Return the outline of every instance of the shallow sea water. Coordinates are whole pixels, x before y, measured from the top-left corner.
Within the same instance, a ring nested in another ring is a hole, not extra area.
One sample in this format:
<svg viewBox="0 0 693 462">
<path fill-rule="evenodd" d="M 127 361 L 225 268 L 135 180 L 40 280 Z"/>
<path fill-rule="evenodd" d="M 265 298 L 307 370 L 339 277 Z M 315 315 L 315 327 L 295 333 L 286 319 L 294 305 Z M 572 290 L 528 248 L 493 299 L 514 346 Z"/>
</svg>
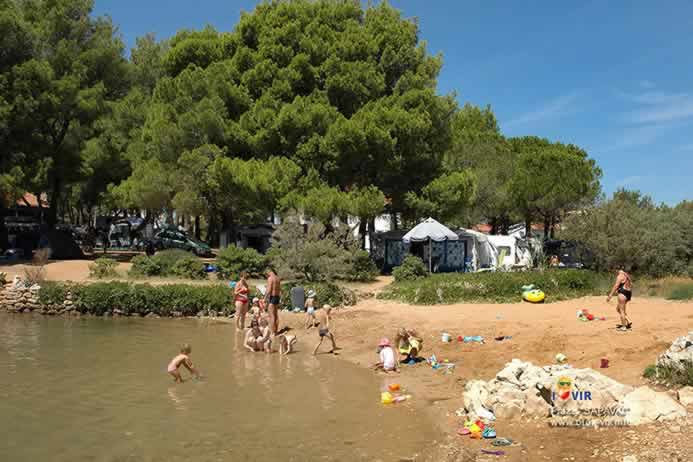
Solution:
<svg viewBox="0 0 693 462">
<path fill-rule="evenodd" d="M 419 454 L 432 439 L 432 428 L 410 403 L 388 406 L 380 405 L 380 391 L 386 386 L 385 379 L 331 355 L 313 357 L 310 353 L 318 336 L 300 333 L 296 353 L 283 357 L 241 350 L 241 337 L 231 325 L 207 320 L 62 318 L 0 314 L 0 455 L 0 461 L 38 461 L 396 461 Z M 192 360 L 205 377 L 174 385 L 165 367 L 184 342 L 192 344 Z"/>
</svg>

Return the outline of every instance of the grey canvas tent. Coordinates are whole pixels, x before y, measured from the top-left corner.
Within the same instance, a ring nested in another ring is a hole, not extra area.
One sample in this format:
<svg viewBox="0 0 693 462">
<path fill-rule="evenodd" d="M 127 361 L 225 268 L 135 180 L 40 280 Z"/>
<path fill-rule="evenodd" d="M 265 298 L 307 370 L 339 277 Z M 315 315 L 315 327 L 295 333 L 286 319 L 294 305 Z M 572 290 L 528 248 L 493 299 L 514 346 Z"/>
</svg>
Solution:
<svg viewBox="0 0 693 462">
<path fill-rule="evenodd" d="M 430 217 L 413 228 L 403 236 L 402 240 L 405 244 L 420 243 L 428 243 L 428 261 L 429 271 L 433 272 L 433 243 L 446 243 L 452 241 L 459 241 L 458 235 L 448 228 Z M 447 256 L 447 252 L 444 252 L 443 256 Z"/>
</svg>

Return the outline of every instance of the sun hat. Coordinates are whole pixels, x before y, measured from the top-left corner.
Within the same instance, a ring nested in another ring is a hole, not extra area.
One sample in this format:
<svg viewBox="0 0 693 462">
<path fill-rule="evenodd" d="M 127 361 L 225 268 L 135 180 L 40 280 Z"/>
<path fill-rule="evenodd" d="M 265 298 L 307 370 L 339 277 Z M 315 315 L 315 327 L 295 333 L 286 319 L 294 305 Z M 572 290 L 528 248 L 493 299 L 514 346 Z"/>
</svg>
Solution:
<svg viewBox="0 0 693 462">
<path fill-rule="evenodd" d="M 381 338 L 381 339 L 378 345 L 379 347 L 383 347 L 390 346 L 390 342 L 388 338 Z"/>
<path fill-rule="evenodd" d="M 310 289 L 307 293 L 307 298 L 315 298 L 316 294 L 316 292 L 312 289 Z"/>
<path fill-rule="evenodd" d="M 259 303 L 259 298 L 255 297 L 254 297 L 252 301 L 253 304 L 255 304 Z"/>
</svg>

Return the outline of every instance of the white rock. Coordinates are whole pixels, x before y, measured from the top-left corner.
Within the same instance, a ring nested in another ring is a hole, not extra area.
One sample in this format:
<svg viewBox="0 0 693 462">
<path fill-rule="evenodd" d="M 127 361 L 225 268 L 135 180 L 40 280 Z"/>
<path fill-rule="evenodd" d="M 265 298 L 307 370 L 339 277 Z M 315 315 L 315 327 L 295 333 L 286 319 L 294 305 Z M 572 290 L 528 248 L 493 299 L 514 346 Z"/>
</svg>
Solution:
<svg viewBox="0 0 693 462">
<path fill-rule="evenodd" d="M 687 386 L 678 391 L 678 399 L 681 404 L 685 406 L 693 405 L 693 387 Z"/>
<path fill-rule="evenodd" d="M 637 457 L 635 456 L 630 455 L 628 456 L 624 456 L 622 460 L 622 462 L 637 462 Z"/>
<path fill-rule="evenodd" d="M 670 348 L 659 356 L 657 360 L 657 366 L 666 366 L 681 367 L 685 362 L 693 363 L 693 331 L 689 331 L 688 335 L 675 339 Z"/>
<path fill-rule="evenodd" d="M 628 409 L 625 419 L 630 423 L 636 425 L 684 417 L 687 415 L 685 408 L 665 393 L 658 393 L 646 386 L 643 386 L 625 396 L 621 403 L 624 408 Z"/>
</svg>

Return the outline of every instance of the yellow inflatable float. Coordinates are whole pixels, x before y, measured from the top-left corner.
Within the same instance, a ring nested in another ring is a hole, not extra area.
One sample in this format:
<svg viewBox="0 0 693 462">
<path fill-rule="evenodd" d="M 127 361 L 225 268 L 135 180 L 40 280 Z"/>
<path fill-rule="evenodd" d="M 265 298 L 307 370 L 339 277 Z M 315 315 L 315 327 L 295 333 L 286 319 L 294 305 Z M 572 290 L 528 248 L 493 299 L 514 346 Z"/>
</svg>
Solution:
<svg viewBox="0 0 693 462">
<path fill-rule="evenodd" d="M 545 301 L 545 296 L 544 292 L 536 288 L 532 285 L 528 286 L 523 286 L 522 297 L 523 300 L 532 303 L 541 303 Z"/>
</svg>

